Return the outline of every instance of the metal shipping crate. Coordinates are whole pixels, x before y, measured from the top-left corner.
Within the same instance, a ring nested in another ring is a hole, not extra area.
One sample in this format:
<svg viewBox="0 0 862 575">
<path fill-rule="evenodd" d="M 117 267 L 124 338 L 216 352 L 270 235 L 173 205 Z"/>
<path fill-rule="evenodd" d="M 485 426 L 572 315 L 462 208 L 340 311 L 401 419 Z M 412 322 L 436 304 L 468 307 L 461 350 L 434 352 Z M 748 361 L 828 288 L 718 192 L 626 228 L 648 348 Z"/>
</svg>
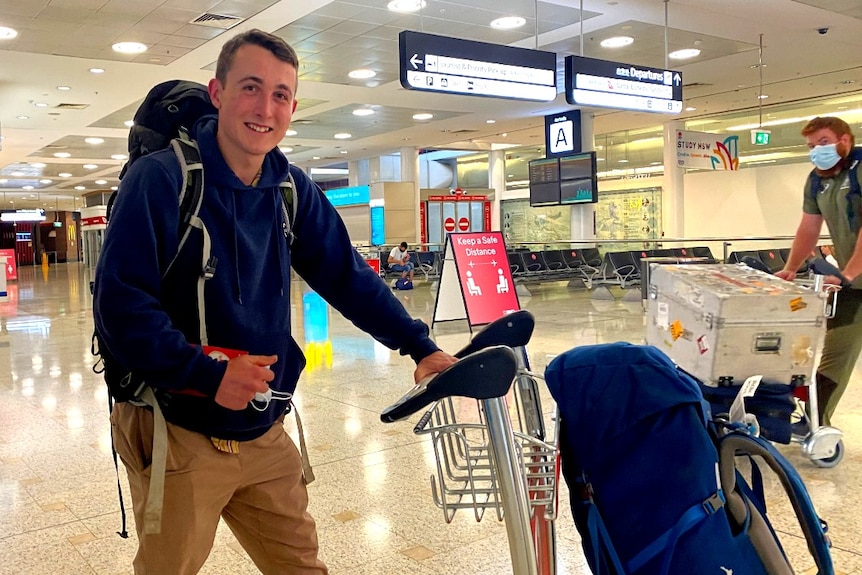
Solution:
<svg viewBox="0 0 862 575">
<path fill-rule="evenodd" d="M 766 381 L 805 384 L 812 374 L 816 354 L 822 344 L 826 323 L 823 300 L 815 292 L 740 264 L 698 265 L 668 265 L 652 264 L 647 309 L 647 343 L 662 350 L 683 369 L 708 385 L 741 385 L 748 376 L 763 375 Z"/>
</svg>

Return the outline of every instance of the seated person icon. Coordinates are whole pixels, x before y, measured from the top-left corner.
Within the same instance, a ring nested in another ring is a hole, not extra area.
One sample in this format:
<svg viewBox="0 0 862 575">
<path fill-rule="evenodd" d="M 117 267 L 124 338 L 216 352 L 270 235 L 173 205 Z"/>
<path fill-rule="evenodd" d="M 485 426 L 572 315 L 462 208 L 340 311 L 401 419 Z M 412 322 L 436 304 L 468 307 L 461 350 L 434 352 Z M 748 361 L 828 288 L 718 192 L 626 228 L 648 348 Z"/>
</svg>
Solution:
<svg viewBox="0 0 862 575">
<path fill-rule="evenodd" d="M 476 284 L 471 271 L 466 272 L 467 277 L 467 281 L 468 291 L 470 295 L 477 295 L 481 296 L 482 294 L 481 288 Z"/>
<path fill-rule="evenodd" d="M 499 282 L 496 286 L 496 290 L 498 294 L 507 293 L 509 292 L 509 283 L 503 274 L 503 270 L 498 268 Z"/>
<path fill-rule="evenodd" d="M 406 278 L 412 281 L 414 272 L 414 264 L 410 261 L 410 255 L 407 251 L 408 246 L 407 242 L 401 242 L 401 244 L 393 248 L 390 253 L 387 262 L 392 271 L 401 272 L 401 277 Z"/>
</svg>

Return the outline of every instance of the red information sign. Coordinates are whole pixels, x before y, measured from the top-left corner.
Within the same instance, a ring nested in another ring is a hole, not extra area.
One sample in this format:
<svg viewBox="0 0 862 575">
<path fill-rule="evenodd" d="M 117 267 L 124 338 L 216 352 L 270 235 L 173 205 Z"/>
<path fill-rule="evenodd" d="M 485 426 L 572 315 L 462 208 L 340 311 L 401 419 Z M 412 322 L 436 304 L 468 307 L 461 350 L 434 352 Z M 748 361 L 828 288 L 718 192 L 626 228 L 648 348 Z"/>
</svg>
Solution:
<svg viewBox="0 0 862 575">
<path fill-rule="evenodd" d="M 468 320 L 471 325 L 487 324 L 504 315 L 519 310 L 519 305 L 509 266 L 502 232 L 475 232 L 473 233 L 457 233 L 450 236 L 453 253 L 465 302 Z"/>
<path fill-rule="evenodd" d="M 450 217 L 451 218 L 446 218 L 444 221 L 444 227 L 445 231 L 450 232 L 454 231 L 455 229 L 455 221 L 454 219 Z"/>
<path fill-rule="evenodd" d="M 13 249 L 0 249 L 0 255 L 6 256 L 5 273 L 7 281 L 17 280 L 17 272 L 15 250 Z"/>
<path fill-rule="evenodd" d="M 460 231 L 464 232 L 469 231 L 470 225 L 470 224 L 469 220 L 465 217 L 461 217 L 458 222 L 458 227 Z"/>
</svg>

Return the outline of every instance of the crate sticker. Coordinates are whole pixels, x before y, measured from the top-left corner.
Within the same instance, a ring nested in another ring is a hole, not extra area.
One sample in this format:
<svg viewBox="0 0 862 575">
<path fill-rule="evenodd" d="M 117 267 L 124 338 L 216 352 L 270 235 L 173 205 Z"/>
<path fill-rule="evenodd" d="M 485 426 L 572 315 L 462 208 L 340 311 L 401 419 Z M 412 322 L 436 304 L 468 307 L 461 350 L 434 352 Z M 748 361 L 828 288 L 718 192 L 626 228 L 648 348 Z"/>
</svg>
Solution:
<svg viewBox="0 0 862 575">
<path fill-rule="evenodd" d="M 705 334 L 697 338 L 697 343 L 699 352 L 701 355 L 706 354 L 709 350 L 708 343 Z"/>
<path fill-rule="evenodd" d="M 675 320 L 670 326 L 670 332 L 673 339 L 675 341 L 682 336 L 685 330 L 679 320 Z"/>
<path fill-rule="evenodd" d="M 657 306 L 656 321 L 657 326 L 662 329 L 668 329 L 669 325 L 669 304 L 666 302 L 658 302 Z"/>
<path fill-rule="evenodd" d="M 794 312 L 804 309 L 809 305 L 804 302 L 802 297 L 798 297 L 790 300 L 789 302 L 791 311 Z"/>
<path fill-rule="evenodd" d="M 692 305 L 696 308 L 702 308 L 704 304 L 703 293 L 699 288 L 696 287 L 691 290 L 690 296 L 690 301 Z"/>
</svg>

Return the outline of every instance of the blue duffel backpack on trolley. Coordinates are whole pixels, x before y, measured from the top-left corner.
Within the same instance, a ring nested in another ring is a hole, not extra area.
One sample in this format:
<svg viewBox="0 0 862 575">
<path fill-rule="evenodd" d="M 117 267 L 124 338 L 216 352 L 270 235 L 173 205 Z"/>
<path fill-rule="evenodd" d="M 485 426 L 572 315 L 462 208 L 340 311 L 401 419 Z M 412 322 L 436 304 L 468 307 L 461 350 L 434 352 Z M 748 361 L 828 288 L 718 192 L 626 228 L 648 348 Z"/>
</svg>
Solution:
<svg viewBox="0 0 862 575">
<path fill-rule="evenodd" d="M 577 347 L 556 357 L 545 370 L 546 382 L 560 410 L 560 453 L 563 475 L 569 487 L 572 510 L 589 566 L 595 575 L 680 575 L 685 574 L 792 575 L 793 570 L 768 519 L 760 463 L 765 463 L 778 477 L 792 505 L 820 575 L 834 575 L 825 524 L 819 520 L 799 474 L 767 440 L 753 436 L 744 424 L 715 425 L 696 379 L 677 369 L 670 359 L 654 347 L 617 343 Z M 737 468 L 737 459 L 750 462 L 749 483 Z"/>
</svg>

